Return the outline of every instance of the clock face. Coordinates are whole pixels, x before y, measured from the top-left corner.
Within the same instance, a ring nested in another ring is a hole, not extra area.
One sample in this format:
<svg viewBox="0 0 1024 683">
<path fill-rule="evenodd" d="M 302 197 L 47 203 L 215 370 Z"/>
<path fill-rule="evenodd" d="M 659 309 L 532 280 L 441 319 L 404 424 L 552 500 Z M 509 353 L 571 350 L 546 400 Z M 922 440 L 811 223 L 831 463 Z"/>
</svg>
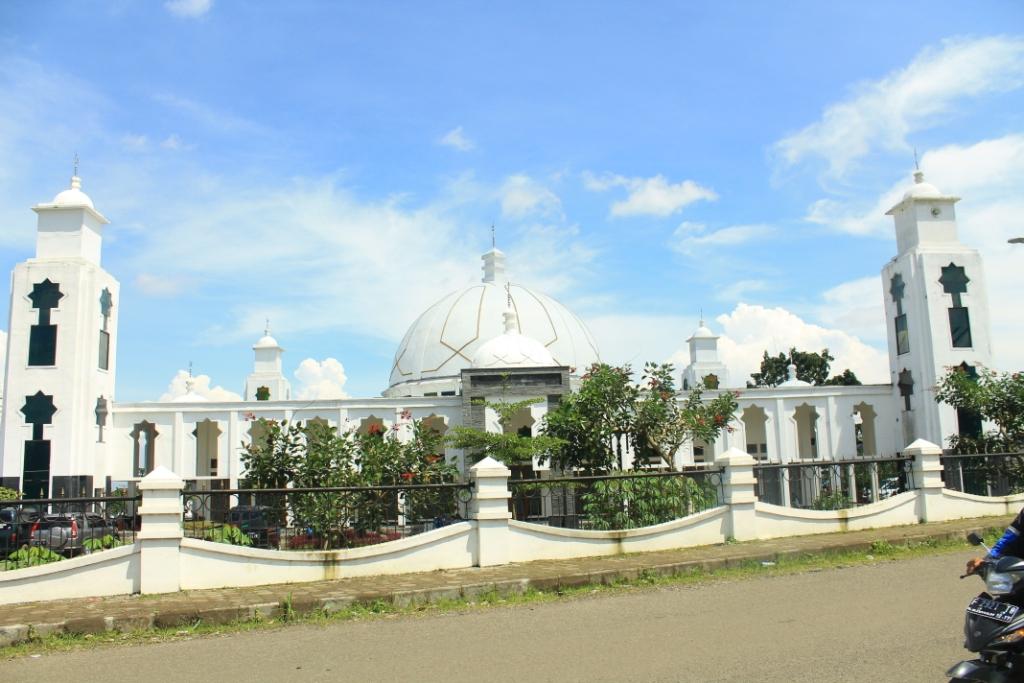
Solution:
<svg viewBox="0 0 1024 683">
<path fill-rule="evenodd" d="M 937 207 L 933 207 L 931 210 L 931 214 L 934 218 L 935 217 L 939 216 L 941 213 L 941 209 Z"/>
</svg>

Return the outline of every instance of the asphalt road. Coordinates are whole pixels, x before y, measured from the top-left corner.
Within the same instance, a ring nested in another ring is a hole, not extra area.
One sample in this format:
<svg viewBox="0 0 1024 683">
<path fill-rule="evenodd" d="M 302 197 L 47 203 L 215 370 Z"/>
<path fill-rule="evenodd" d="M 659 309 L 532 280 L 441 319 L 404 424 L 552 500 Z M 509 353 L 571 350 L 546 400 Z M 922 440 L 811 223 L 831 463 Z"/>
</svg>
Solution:
<svg viewBox="0 0 1024 683">
<path fill-rule="evenodd" d="M 961 648 L 963 607 L 981 588 L 980 579 L 957 580 L 968 553 L 963 552 L 874 565 L 773 578 L 757 578 L 696 586 L 644 589 L 549 603 L 434 615 L 386 618 L 321 626 L 305 626 L 153 644 L 96 649 L 0 662 L 0 681 L 91 681 L 283 682 L 330 681 L 791 681 L 941 681 L 945 670 L 968 653 Z"/>
</svg>

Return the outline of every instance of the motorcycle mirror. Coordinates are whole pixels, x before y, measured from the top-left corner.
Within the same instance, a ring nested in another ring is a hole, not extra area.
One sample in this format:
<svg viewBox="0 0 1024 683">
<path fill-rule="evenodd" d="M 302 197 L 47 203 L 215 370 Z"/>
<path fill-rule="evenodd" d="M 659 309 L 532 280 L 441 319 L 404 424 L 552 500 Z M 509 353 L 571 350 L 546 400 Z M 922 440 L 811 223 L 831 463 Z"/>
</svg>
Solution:
<svg viewBox="0 0 1024 683">
<path fill-rule="evenodd" d="M 978 546 L 983 544 L 982 538 L 975 532 L 970 532 L 967 536 L 967 540 L 971 545 Z"/>
</svg>

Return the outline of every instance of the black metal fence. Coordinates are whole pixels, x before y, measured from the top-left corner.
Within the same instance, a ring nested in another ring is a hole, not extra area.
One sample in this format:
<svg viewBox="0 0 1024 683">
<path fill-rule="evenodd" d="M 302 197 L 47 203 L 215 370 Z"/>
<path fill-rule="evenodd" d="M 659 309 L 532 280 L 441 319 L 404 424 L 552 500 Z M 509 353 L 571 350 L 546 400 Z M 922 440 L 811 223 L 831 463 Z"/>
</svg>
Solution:
<svg viewBox="0 0 1024 683">
<path fill-rule="evenodd" d="M 395 540 L 445 526 L 466 518 L 472 487 L 467 483 L 443 483 L 358 487 L 258 489 L 233 489 L 184 492 L 184 534 L 188 537 L 245 546 L 282 550 L 323 550 L 364 546 Z"/>
<path fill-rule="evenodd" d="M 722 478 L 723 469 L 718 468 L 693 468 L 682 471 L 626 472 L 604 475 L 510 480 L 511 497 L 510 508 L 514 519 L 565 528 L 602 530 L 638 528 L 676 520 L 718 506 L 723 499 Z"/>
<path fill-rule="evenodd" d="M 105 550 L 133 542 L 140 527 L 138 508 L 141 501 L 141 496 L 114 495 L 103 497 L 55 498 L 0 501 L 0 571 L 50 563 L 74 556 Z"/>
<path fill-rule="evenodd" d="M 759 500 L 776 505 L 806 509 L 833 510 L 850 508 L 882 500 L 914 488 L 911 459 L 907 457 L 859 458 L 850 460 L 801 462 L 782 464 L 760 464 L 753 466 L 757 481 L 756 492 Z"/>
<path fill-rule="evenodd" d="M 984 496 L 1000 496 L 1024 492 L 1024 453 L 1010 453 L 959 454 L 953 453 L 944 453 L 941 459 L 943 466 L 943 480 L 945 488 L 967 493 Z"/>
</svg>

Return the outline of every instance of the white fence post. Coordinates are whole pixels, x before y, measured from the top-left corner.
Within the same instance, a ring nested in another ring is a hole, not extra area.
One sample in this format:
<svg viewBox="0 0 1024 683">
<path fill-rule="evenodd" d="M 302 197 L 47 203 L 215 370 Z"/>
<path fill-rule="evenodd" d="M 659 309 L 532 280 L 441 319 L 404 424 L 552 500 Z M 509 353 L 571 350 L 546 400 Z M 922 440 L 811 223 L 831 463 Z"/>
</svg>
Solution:
<svg viewBox="0 0 1024 683">
<path fill-rule="evenodd" d="M 141 480 L 138 487 L 142 493 L 142 501 L 138 511 L 141 518 L 141 525 L 137 540 L 140 545 L 140 592 L 144 594 L 176 592 L 180 590 L 180 543 L 183 536 L 183 516 L 182 493 L 186 482 L 164 466 L 159 466 Z"/>
<path fill-rule="evenodd" d="M 715 464 L 724 468 L 723 478 L 724 502 L 729 506 L 727 535 L 737 540 L 751 540 L 757 538 L 757 529 L 755 505 L 756 499 L 756 480 L 753 469 L 756 462 L 750 455 L 733 446 L 715 459 Z"/>
<path fill-rule="evenodd" d="M 490 457 L 486 457 L 470 468 L 470 478 L 473 483 L 472 498 L 470 505 L 470 518 L 476 522 L 477 553 L 477 565 L 481 567 L 508 564 L 509 525 L 510 513 L 508 509 L 508 502 L 511 496 L 508 484 L 511 472 L 504 464 Z"/>
<path fill-rule="evenodd" d="M 924 439 L 917 439 L 903 450 L 903 454 L 913 458 L 912 473 L 915 487 L 918 491 L 917 515 L 921 522 L 945 521 L 951 517 L 943 512 L 943 497 L 942 490 L 944 486 L 942 479 L 943 466 L 941 460 L 942 448 Z"/>
</svg>

